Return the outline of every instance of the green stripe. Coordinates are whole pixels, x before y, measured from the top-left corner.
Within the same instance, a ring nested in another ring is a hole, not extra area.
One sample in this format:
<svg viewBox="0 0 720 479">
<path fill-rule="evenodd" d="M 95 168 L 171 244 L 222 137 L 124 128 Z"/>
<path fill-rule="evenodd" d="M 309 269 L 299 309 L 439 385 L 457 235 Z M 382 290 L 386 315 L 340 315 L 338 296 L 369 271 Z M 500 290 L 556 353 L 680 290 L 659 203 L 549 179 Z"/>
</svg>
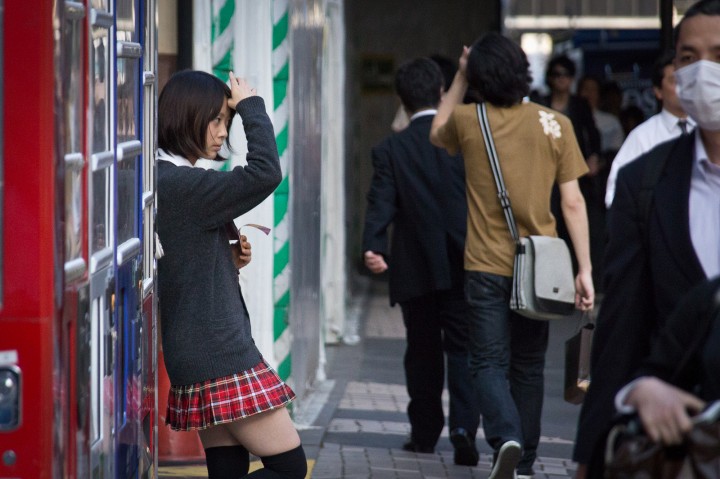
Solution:
<svg viewBox="0 0 720 479">
<path fill-rule="evenodd" d="M 287 37 L 289 21 L 288 22 L 289 16 L 287 10 L 284 15 L 281 17 L 277 23 L 273 25 L 273 30 L 272 49 L 274 50 L 279 47 L 286 38 Z"/>
<path fill-rule="evenodd" d="M 235 10 L 235 0 L 227 0 L 219 11 L 218 15 L 219 31 L 224 31 L 230 26 Z"/>
<path fill-rule="evenodd" d="M 227 81 L 229 78 L 229 73 L 233 67 L 232 60 L 234 47 L 231 47 L 220 60 L 216 62 L 213 66 L 213 73 L 218 77 L 224 81 Z"/>
<path fill-rule="evenodd" d="M 281 308 L 288 308 L 290 303 L 290 293 L 291 292 L 287 291 L 276 301 L 276 305 Z M 278 324 L 278 329 L 284 329 L 287 325 L 288 321 L 284 321 L 282 324 Z"/>
<path fill-rule="evenodd" d="M 289 241 L 286 241 L 282 246 L 275 254 L 274 264 L 273 271 L 273 276 L 276 277 L 282 272 L 288 263 L 289 259 Z"/>
<path fill-rule="evenodd" d="M 290 377 L 292 371 L 291 364 L 291 354 L 288 354 L 284 361 L 278 366 L 277 371 L 278 375 L 285 381 Z"/>
<path fill-rule="evenodd" d="M 275 111 L 281 105 L 285 99 L 287 95 L 288 85 L 288 81 L 284 79 L 275 79 L 274 81 L 273 88 L 274 100 L 273 102 Z M 286 68 L 288 64 L 287 65 L 282 68 Z"/>
<path fill-rule="evenodd" d="M 275 224 L 273 225 L 276 229 L 285 216 L 287 213 L 287 209 L 288 199 L 287 188 L 290 181 L 287 175 L 282 181 L 275 192 L 275 201 L 274 205 L 275 213 Z M 277 191 L 281 189 L 285 191 Z"/>
<path fill-rule="evenodd" d="M 287 150 L 289 133 L 289 127 L 286 123 L 284 127 L 276 136 L 276 142 L 278 150 L 279 156 L 282 156 L 285 152 Z"/>
<path fill-rule="evenodd" d="M 275 191 L 275 203 L 278 203 L 279 201 L 283 201 L 287 202 L 290 194 L 290 175 L 285 175 Z M 275 219 L 275 226 L 279 225 L 282 217 L 278 217 L 276 212 Z"/>
<path fill-rule="evenodd" d="M 289 79 L 289 61 L 287 61 L 281 68 L 274 77 L 275 81 L 283 81 L 287 82 Z M 285 85 L 286 90 L 287 89 L 287 85 Z"/>
<path fill-rule="evenodd" d="M 288 326 L 288 307 L 276 304 L 274 310 L 273 338 L 273 341 L 277 341 L 278 339 L 287 328 Z"/>
</svg>

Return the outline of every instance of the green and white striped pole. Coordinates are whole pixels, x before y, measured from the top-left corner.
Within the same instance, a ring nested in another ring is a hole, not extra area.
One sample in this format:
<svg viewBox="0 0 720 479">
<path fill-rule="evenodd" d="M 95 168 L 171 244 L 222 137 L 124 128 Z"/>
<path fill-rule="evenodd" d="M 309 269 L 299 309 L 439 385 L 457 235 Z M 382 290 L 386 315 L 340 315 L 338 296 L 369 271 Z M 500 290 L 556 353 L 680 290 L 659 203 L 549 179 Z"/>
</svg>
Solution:
<svg viewBox="0 0 720 479">
<path fill-rule="evenodd" d="M 235 0 L 211 0 L 211 57 L 213 74 L 226 82 L 229 80 L 229 73 L 233 68 L 234 33 L 233 26 L 235 19 Z M 226 172 L 229 168 L 229 161 L 224 161 L 219 169 Z"/>
<path fill-rule="evenodd" d="M 234 34 L 233 29 L 233 25 L 235 13 L 235 0 L 212 0 L 211 35 L 211 43 L 212 53 L 211 53 L 213 73 L 218 77 L 225 81 L 229 81 L 229 73 L 233 67 Z"/>
<path fill-rule="evenodd" d="M 290 163 L 288 90 L 289 82 L 289 41 L 288 37 L 289 17 L 287 0 L 273 0 L 272 62 L 274 99 L 273 116 L 277 143 L 281 164 L 283 178 L 274 195 L 274 260 L 273 283 L 274 318 L 273 333 L 275 357 L 278 365 L 277 370 L 283 380 L 287 380 L 291 374 L 291 332 L 289 326 L 290 288 L 289 205 L 289 167 Z"/>
</svg>

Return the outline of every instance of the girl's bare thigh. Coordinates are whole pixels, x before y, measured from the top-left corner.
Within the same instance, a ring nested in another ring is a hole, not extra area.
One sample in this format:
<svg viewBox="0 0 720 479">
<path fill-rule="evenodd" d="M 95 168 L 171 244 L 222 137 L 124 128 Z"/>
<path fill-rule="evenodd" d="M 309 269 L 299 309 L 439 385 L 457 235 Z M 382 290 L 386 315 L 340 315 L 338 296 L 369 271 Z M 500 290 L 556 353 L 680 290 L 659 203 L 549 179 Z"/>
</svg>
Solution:
<svg viewBox="0 0 720 479">
<path fill-rule="evenodd" d="M 296 448 L 300 443 L 300 439 L 286 408 L 282 407 L 277 409 L 257 414 L 234 422 L 211 427 L 198 432 L 204 448 L 223 446 L 242 445 L 251 453 L 259 457 L 272 456 Z"/>
</svg>

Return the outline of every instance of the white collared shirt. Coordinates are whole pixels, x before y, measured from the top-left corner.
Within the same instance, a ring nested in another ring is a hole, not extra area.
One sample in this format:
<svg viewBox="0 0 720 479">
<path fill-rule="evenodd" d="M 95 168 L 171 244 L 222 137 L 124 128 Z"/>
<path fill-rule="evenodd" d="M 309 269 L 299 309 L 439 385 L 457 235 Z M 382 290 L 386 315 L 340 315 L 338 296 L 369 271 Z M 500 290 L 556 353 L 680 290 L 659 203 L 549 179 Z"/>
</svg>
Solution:
<svg viewBox="0 0 720 479">
<path fill-rule="evenodd" d="M 694 249 L 706 275 L 709 278 L 720 274 L 720 166 L 710 162 L 700 134 L 696 129 L 695 138 L 695 155 L 691 179 L 689 202 L 689 223 L 691 239 Z"/>
<path fill-rule="evenodd" d="M 675 138 L 683 132 L 678 124 L 679 118 L 664 109 L 659 113 L 653 116 L 638 126 L 629 133 L 613 161 L 607 183 L 605 202 L 609 209 L 614 198 L 617 176 L 619 169 L 661 143 Z M 688 131 L 695 127 L 695 123 L 689 116 L 687 119 Z"/>
<path fill-rule="evenodd" d="M 183 157 L 167 152 L 162 149 L 158 149 L 157 152 L 156 159 L 159 161 L 167 161 L 172 163 L 178 166 L 184 166 L 193 167 L 193 165 L 190 161 Z"/>
<path fill-rule="evenodd" d="M 434 115 L 438 114 L 436 109 L 425 109 L 427 110 L 422 110 L 415 113 L 410 117 L 410 122 L 411 122 L 417 118 L 424 116 Z"/>
</svg>

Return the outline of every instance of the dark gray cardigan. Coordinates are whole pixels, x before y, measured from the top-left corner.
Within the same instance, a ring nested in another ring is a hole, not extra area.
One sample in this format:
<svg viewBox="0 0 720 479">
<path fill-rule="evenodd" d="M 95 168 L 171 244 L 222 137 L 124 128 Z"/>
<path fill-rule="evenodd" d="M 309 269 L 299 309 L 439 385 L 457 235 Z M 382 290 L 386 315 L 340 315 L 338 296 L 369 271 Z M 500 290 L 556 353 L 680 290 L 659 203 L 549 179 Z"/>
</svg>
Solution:
<svg viewBox="0 0 720 479">
<path fill-rule="evenodd" d="M 157 208 L 156 226 L 165 255 L 158 260 L 158 288 L 163 354 L 170 381 L 174 385 L 188 385 L 241 372 L 257 364 L 261 357 L 252 339 L 250 322 L 238 281 L 238 272 L 232 260 L 226 224 L 259 204 L 273 192 L 282 179 L 273 128 L 261 97 L 249 97 L 236 106 L 242 119 L 248 143 L 247 166 L 239 166 L 228 172 L 179 166 L 167 161 L 158 161 Z"/>
</svg>

